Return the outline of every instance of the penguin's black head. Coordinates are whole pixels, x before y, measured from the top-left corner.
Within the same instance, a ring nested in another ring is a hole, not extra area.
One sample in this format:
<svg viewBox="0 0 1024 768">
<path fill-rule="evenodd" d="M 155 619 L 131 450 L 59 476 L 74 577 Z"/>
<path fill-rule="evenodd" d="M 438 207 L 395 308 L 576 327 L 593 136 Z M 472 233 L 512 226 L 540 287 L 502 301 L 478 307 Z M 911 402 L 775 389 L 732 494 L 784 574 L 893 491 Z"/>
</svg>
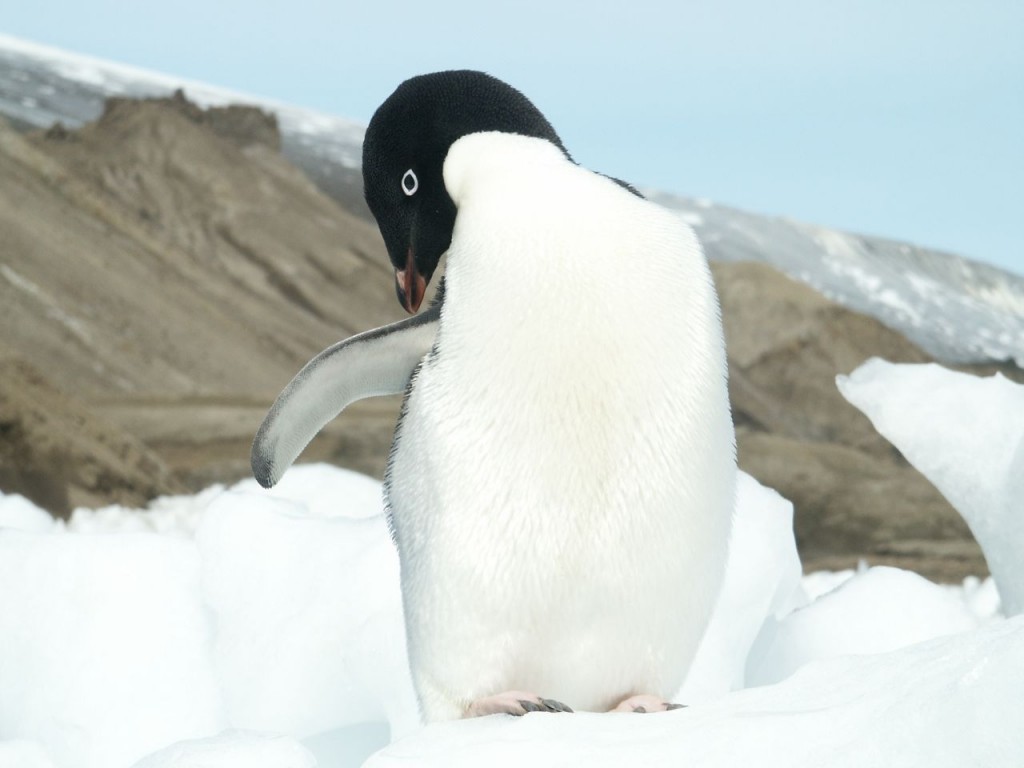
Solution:
<svg viewBox="0 0 1024 768">
<path fill-rule="evenodd" d="M 378 109 L 369 123 L 363 146 L 363 170 L 365 199 L 379 226 L 396 273 L 396 289 L 399 301 L 411 314 L 419 308 L 428 282 L 450 244 L 457 210 L 443 183 L 443 165 L 450 146 L 462 136 L 483 131 L 499 131 L 547 139 L 566 152 L 550 123 L 525 96 L 507 84 L 482 72 L 462 70 L 426 74 L 404 81 Z"/>
</svg>

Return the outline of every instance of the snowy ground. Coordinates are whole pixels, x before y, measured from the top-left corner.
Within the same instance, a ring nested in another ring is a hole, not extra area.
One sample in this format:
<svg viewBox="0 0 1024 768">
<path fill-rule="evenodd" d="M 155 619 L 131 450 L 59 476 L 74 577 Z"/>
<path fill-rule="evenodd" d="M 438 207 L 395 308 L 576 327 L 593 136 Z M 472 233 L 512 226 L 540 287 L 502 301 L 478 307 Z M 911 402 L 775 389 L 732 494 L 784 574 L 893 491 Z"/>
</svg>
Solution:
<svg viewBox="0 0 1024 768">
<path fill-rule="evenodd" d="M 0 768 L 303 768 L 357 765 L 400 765 L 558 764 L 562 765 L 687 764 L 706 766 L 1024 766 L 1024 668 L 1023 565 L 1024 389 L 1000 379 L 980 380 L 931 366 L 892 366 L 875 360 L 840 382 L 841 389 L 965 514 L 991 562 L 995 578 L 940 587 L 913 573 L 889 568 L 801 576 L 788 501 L 742 475 L 735 533 L 725 589 L 695 665 L 678 698 L 690 707 L 657 715 L 537 714 L 518 719 L 499 716 L 419 728 L 405 660 L 396 557 L 380 512 L 380 484 L 363 476 L 322 465 L 296 466 L 272 493 L 250 482 L 154 502 L 149 510 L 78 510 L 67 525 L 59 525 L 19 496 L 0 496 Z"/>
</svg>

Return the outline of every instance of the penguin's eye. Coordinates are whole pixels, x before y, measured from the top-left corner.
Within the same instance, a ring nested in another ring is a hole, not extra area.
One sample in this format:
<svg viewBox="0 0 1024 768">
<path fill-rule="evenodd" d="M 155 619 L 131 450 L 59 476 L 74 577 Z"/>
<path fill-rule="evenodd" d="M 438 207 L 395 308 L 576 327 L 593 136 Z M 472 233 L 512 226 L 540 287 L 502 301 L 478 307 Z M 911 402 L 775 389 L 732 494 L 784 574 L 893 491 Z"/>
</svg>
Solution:
<svg viewBox="0 0 1024 768">
<path fill-rule="evenodd" d="M 418 178 L 412 169 L 408 169 L 404 174 L 401 181 L 402 188 L 405 195 L 410 196 L 414 195 L 418 189 Z"/>
</svg>

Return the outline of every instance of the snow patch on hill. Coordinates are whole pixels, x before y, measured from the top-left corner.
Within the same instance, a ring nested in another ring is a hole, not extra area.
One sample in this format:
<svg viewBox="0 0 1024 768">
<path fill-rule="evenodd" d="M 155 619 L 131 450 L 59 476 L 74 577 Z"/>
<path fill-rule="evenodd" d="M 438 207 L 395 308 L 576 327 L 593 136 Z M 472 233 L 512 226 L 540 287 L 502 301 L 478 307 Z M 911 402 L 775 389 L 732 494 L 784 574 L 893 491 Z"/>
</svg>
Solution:
<svg viewBox="0 0 1024 768">
<path fill-rule="evenodd" d="M 894 241 L 845 233 L 781 218 L 760 216 L 713 204 L 650 191 L 651 198 L 668 207 L 694 226 L 710 259 L 726 261 L 763 261 L 851 309 L 874 317 L 901 333 L 940 360 L 956 363 L 1010 360 L 1024 366 L 1024 277 L 951 254 L 933 251 Z"/>
</svg>

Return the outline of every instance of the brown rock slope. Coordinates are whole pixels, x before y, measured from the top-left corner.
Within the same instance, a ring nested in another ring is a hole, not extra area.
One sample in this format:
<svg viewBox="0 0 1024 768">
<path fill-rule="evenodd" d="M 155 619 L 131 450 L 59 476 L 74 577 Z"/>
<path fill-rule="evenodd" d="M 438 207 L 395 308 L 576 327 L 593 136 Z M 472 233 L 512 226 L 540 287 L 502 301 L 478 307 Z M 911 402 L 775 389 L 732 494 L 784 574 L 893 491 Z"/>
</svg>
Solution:
<svg viewBox="0 0 1024 768">
<path fill-rule="evenodd" d="M 274 120 L 252 109 L 199 110 L 181 98 L 150 101 L 111 101 L 101 119 L 75 133 L 57 129 L 27 138 L 0 124 L 0 300 L 4 340 L 12 355 L 27 361 L 54 386 L 84 402 L 99 416 L 125 427 L 161 453 L 192 486 L 215 477 L 232 478 L 246 473 L 248 444 L 271 399 L 310 356 L 331 342 L 400 316 L 378 235 L 372 226 L 342 210 L 277 153 Z"/>
<path fill-rule="evenodd" d="M 0 291 L 14 318 L 36 318 L 37 322 L 14 322 L 7 343 L 15 349 L 32 349 L 34 363 L 58 384 L 72 383 L 75 392 L 103 397 L 113 394 L 209 395 L 270 392 L 314 350 L 335 339 L 396 315 L 385 310 L 391 290 L 372 227 L 344 213 L 267 144 L 217 132 L 195 117 L 198 110 L 182 98 L 144 102 L 113 100 L 99 121 L 73 133 L 55 130 L 28 140 L 6 131 L 0 144 L 0 171 L 7 182 L 0 188 L 0 225 L 4 263 Z"/>
<path fill-rule="evenodd" d="M 867 418 L 842 398 L 834 383 L 836 374 L 848 373 L 872 356 L 908 363 L 931 362 L 931 358 L 901 335 L 873 319 L 846 309 L 761 263 L 714 263 L 713 268 L 722 303 L 730 370 L 730 390 L 741 467 L 794 502 L 796 536 L 806 568 L 848 567 L 860 559 L 912 568 L 937 578 L 954 579 L 987 572 L 983 557 L 961 517 L 922 475 L 912 468 L 897 450 L 876 432 Z M 992 375 L 996 366 L 959 366 L 977 375 Z M 1021 381 L 1021 371 L 1011 366 L 1001 366 L 1002 373 Z"/>
<path fill-rule="evenodd" d="M 182 486 L 159 456 L 130 434 L 94 416 L 86 406 L 58 392 L 36 371 L 22 361 L 0 358 L 0 488 L 6 493 L 20 493 L 62 518 L 76 506 L 100 506 L 112 503 L 141 506 L 153 496 L 184 491 Z"/>
</svg>

